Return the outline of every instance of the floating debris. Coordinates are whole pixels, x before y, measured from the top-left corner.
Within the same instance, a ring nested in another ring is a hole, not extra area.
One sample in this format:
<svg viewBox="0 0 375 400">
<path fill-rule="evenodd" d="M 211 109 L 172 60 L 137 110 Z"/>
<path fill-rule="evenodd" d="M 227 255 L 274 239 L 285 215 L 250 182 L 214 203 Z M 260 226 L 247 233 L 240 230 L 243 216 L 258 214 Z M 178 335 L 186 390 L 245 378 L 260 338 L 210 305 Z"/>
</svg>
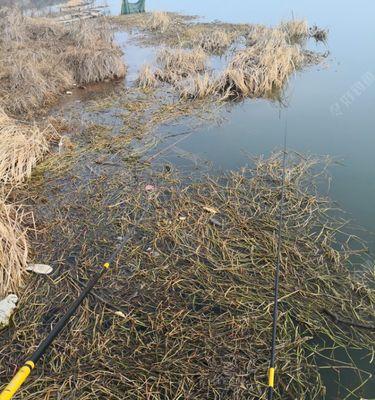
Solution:
<svg viewBox="0 0 375 400">
<path fill-rule="evenodd" d="M 0 329 L 4 327 L 9 325 L 9 321 L 17 305 L 18 299 L 17 295 L 13 294 L 9 294 L 6 298 L 1 300 L 0 303 Z"/>
<path fill-rule="evenodd" d="M 53 270 L 53 269 L 50 265 L 42 264 L 30 264 L 26 267 L 26 271 L 31 272 L 33 272 L 37 274 L 47 275 L 51 273 Z"/>
<path fill-rule="evenodd" d="M 310 37 L 312 37 L 317 41 L 326 42 L 328 37 L 328 29 L 322 29 L 315 25 L 314 25 L 309 29 L 309 33 Z"/>
</svg>

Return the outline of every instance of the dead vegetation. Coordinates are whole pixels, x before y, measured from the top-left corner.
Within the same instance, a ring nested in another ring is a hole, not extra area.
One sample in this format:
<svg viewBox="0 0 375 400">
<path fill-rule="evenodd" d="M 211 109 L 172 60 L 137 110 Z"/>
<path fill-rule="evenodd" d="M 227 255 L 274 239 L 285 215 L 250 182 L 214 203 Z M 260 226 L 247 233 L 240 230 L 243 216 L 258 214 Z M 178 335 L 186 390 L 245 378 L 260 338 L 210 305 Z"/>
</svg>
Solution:
<svg viewBox="0 0 375 400">
<path fill-rule="evenodd" d="M 173 20 L 169 14 L 165 12 L 161 12 L 158 11 L 151 13 L 150 17 L 145 21 L 144 28 L 148 29 L 149 30 L 164 33 L 170 28 L 173 22 Z"/>
<path fill-rule="evenodd" d="M 26 233 L 24 226 L 25 218 L 31 216 L 26 214 L 21 208 L 7 203 L 0 197 L 0 299 L 10 293 L 18 293 L 18 290 L 24 280 L 24 273 L 26 266 L 28 254 L 28 245 Z"/>
<path fill-rule="evenodd" d="M 32 169 L 42 158 L 48 150 L 47 136 L 53 133 L 54 129 L 50 126 L 41 131 L 37 126 L 21 123 L 7 116 L 5 112 L 0 107 L 0 183 L 1 187 L 0 196 L 0 298 L 8 294 L 18 292 L 19 287 L 23 281 L 23 275 L 26 265 L 28 253 L 27 230 L 24 226 L 25 220 L 32 218 L 32 214 L 24 211 L 22 206 L 9 204 L 6 199 L 12 189 L 31 176 Z"/>
<path fill-rule="evenodd" d="M 317 42 L 326 42 L 328 37 L 328 29 L 319 28 L 317 25 L 313 25 L 313 26 L 309 28 L 309 33 L 310 37 L 314 38 Z"/>
<path fill-rule="evenodd" d="M 67 67 L 73 72 L 74 81 L 78 84 L 86 84 L 94 82 L 100 82 L 108 79 L 112 80 L 124 76 L 126 71 L 125 65 L 119 56 L 119 52 L 118 49 L 108 48 L 102 48 L 97 50 L 87 49 L 76 49 L 72 50 L 64 56 Z"/>
<path fill-rule="evenodd" d="M 195 26 L 189 29 L 186 34 L 189 37 L 188 42 L 190 42 L 192 46 L 197 47 L 201 47 L 206 53 L 210 54 L 219 55 L 223 55 L 235 41 L 238 38 L 239 34 L 238 32 L 225 29 L 221 28 L 211 28 L 206 26 L 202 29 L 197 29 Z"/>
<path fill-rule="evenodd" d="M 210 73 L 199 74 L 191 75 L 187 78 L 178 82 L 177 87 L 179 94 L 182 99 L 201 99 L 206 98 L 215 94 L 216 87 L 215 86 L 215 80 Z"/>
<path fill-rule="evenodd" d="M 125 66 L 121 58 L 121 50 L 113 43 L 111 32 L 108 26 L 97 21 L 93 22 L 88 21 L 64 26 L 46 18 L 34 18 L 22 16 L 18 10 L 1 10 L 0 37 L 0 63 L 1 67 L 0 78 L 0 105 L 9 113 L 13 114 L 26 113 L 30 114 L 54 102 L 61 93 L 77 84 L 95 82 L 122 77 L 126 71 Z"/>
<path fill-rule="evenodd" d="M 138 78 L 137 79 L 137 84 L 141 89 L 146 90 L 152 89 L 156 87 L 157 83 L 157 78 L 156 80 L 155 74 L 152 70 L 152 67 L 148 64 L 146 64 L 141 67 Z"/>
<path fill-rule="evenodd" d="M 7 185 L 14 186 L 22 182 L 27 178 L 31 176 L 32 169 L 48 150 L 48 144 L 46 138 L 46 131 L 41 131 L 38 127 L 34 126 L 17 123 L 14 119 L 10 118 L 0 109 L 0 181 L 2 185 Z"/>
<path fill-rule="evenodd" d="M 197 76 L 198 73 L 206 71 L 208 57 L 204 51 L 200 48 L 196 48 L 191 50 L 179 48 L 175 49 L 169 48 L 164 48 L 158 51 L 157 62 L 159 66 L 153 73 L 150 67 L 143 67 L 140 72 L 138 77 L 137 82 L 140 87 L 146 87 L 151 88 L 156 86 L 157 81 L 166 82 L 176 86 L 181 85 L 182 80 L 193 75 Z"/>
<path fill-rule="evenodd" d="M 298 20 L 292 19 L 294 20 L 286 21 L 281 23 L 279 29 L 284 32 L 285 32 L 288 38 L 291 43 L 300 42 L 298 41 L 305 40 L 309 35 L 309 29 L 308 24 L 306 20 Z"/>
<path fill-rule="evenodd" d="M 157 59 L 159 68 L 155 70 L 154 77 L 159 80 L 173 85 L 181 97 L 185 99 L 200 99 L 207 97 L 223 100 L 242 99 L 248 97 L 278 99 L 282 98 L 282 93 L 290 76 L 305 66 L 321 62 L 323 56 L 305 49 L 305 43 L 307 38 L 312 36 L 316 30 L 309 30 L 307 22 L 303 20 L 297 20 L 285 21 L 275 27 L 268 27 L 263 25 L 229 24 L 218 23 L 212 24 L 191 23 L 179 21 L 168 15 L 169 25 L 168 31 L 163 33 L 159 30 L 158 38 L 159 42 L 169 42 L 172 37 L 178 37 L 180 44 L 160 50 Z M 215 73 L 209 70 L 208 60 L 210 54 L 222 55 L 227 54 L 229 60 L 225 68 L 219 73 Z M 141 75 L 147 74 L 152 86 L 154 82 L 150 71 L 142 71 Z M 230 49 L 232 55 L 226 53 Z M 241 42 L 241 46 L 235 45 Z M 140 76 L 139 82 L 143 81 Z M 151 18 L 156 18 L 154 14 Z"/>
<path fill-rule="evenodd" d="M 274 93 L 281 90 L 291 74 L 303 66 L 304 57 L 301 48 L 297 45 L 292 45 L 288 43 L 284 34 L 279 29 L 270 29 L 267 34 L 262 36 L 252 45 L 243 50 L 239 50 L 233 57 L 228 64 L 228 68 L 220 78 L 220 82 L 218 86 L 218 90 L 225 98 L 258 97 L 272 97 Z"/>
<path fill-rule="evenodd" d="M 40 398 L 56 398 L 171 399 L 265 399 L 272 319 L 273 288 L 282 168 L 280 153 L 267 160 L 258 160 L 253 169 L 244 169 L 216 179 L 211 177 L 192 184 L 182 184 L 172 172 L 140 177 L 129 171 L 98 177 L 74 190 L 74 198 L 66 199 L 66 190 L 57 188 L 48 202 L 39 206 L 40 214 L 51 213 L 51 229 L 39 238 L 37 251 L 50 257 L 45 261 L 55 266 L 55 274 L 47 281 L 31 278 L 21 298 L 13 327 L 0 337 L 1 382 L 13 374 L 15 364 L 35 348 L 62 314 L 79 289 L 112 250 L 118 236 L 129 235 L 129 241 L 116 266 L 108 272 L 49 351 L 35 372 L 38 379 L 28 380 L 20 396 L 29 400 L 37 392 Z M 283 235 L 279 323 L 278 327 L 276 397 L 284 399 L 322 399 L 325 391 L 317 362 L 320 355 L 324 355 L 325 365 L 339 381 L 342 370 L 366 381 L 370 376 L 364 365 L 373 353 L 374 276 L 368 273 L 356 277 L 349 272 L 351 256 L 361 251 L 353 236 L 342 233 L 343 220 L 333 218 L 328 199 L 317 195 L 314 188 L 316 166 L 313 159 L 289 156 L 285 193 L 285 227 Z M 362 369 L 360 373 L 349 358 L 346 362 L 333 359 L 336 353 L 329 349 L 361 349 Z M 145 184 L 151 182 L 155 185 L 153 192 L 144 192 Z M 360 397 L 360 390 L 350 387 L 351 391 Z M 72 387 L 72 366 L 74 366 L 74 383 Z M 66 225 L 66 214 L 71 220 Z M 328 340 L 312 341 L 324 337 Z"/>
<path fill-rule="evenodd" d="M 202 72 L 206 69 L 206 65 L 208 58 L 206 54 L 202 49 L 198 48 L 191 50 L 187 50 L 179 48 L 177 49 L 166 48 L 158 51 L 157 61 L 160 66 L 164 72 L 177 75 L 181 77 L 185 77 L 193 73 Z"/>
</svg>

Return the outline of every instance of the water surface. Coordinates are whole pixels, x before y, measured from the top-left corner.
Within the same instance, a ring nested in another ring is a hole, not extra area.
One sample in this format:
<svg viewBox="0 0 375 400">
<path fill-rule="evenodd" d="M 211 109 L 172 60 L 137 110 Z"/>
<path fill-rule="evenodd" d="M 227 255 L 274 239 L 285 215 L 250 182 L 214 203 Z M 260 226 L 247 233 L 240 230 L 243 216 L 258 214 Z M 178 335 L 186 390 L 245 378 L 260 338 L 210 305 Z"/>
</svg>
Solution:
<svg viewBox="0 0 375 400">
<path fill-rule="evenodd" d="M 151 0 L 146 2 L 147 11 L 158 10 L 173 11 L 202 16 L 209 20 L 219 19 L 228 22 L 260 23 L 273 25 L 291 17 L 306 18 L 308 22 L 329 29 L 329 38 L 326 47 L 318 46 L 317 50 L 329 50 L 330 54 L 325 65 L 309 68 L 293 76 L 288 85 L 286 108 L 265 100 L 248 100 L 232 108 L 225 123 L 212 127 L 204 127 L 178 144 L 178 152 L 192 153 L 196 158 L 209 160 L 216 171 L 235 169 L 247 164 L 249 155 L 269 154 L 273 150 L 282 146 L 285 125 L 287 121 L 287 134 L 288 148 L 299 152 L 320 155 L 328 155 L 339 161 L 341 165 L 330 168 L 332 178 L 329 194 L 348 214 L 352 226 L 359 225 L 368 231 L 361 234 L 368 242 L 369 249 L 373 256 L 375 249 L 375 213 L 372 208 L 375 203 L 375 106 L 375 54 L 373 50 L 375 3 L 371 1 L 325 1 L 303 2 L 294 0 L 286 2 L 272 1 L 243 1 L 237 0 L 217 2 L 212 0 L 196 1 Z M 332 374 L 325 377 L 328 390 L 327 399 L 358 398 L 349 396 L 345 390 L 340 392 Z M 375 379 L 367 384 L 363 394 L 367 398 L 375 398 Z M 348 387 L 356 384 L 352 374 L 343 375 L 341 384 Z M 374 372 L 373 366 L 361 361 L 361 356 L 352 354 L 359 366 Z M 110 0 L 111 13 L 118 13 L 121 1 Z M 167 139 L 161 146 L 170 144 Z"/>
<path fill-rule="evenodd" d="M 174 11 L 203 16 L 209 20 L 219 19 L 228 22 L 262 23 L 271 25 L 292 17 L 306 18 L 308 22 L 329 29 L 327 48 L 330 52 L 326 66 L 315 67 L 298 74 L 289 81 L 288 102 L 280 120 L 280 110 L 278 106 L 262 100 L 247 101 L 232 110 L 227 122 L 215 128 L 203 129 L 191 136 L 179 146 L 213 162 L 214 168 L 226 170 L 241 167 L 247 160 L 248 155 L 266 154 L 281 146 L 286 118 L 288 122 L 288 147 L 297 151 L 320 155 L 329 155 L 342 162 L 342 166 L 332 169 L 333 181 L 329 195 L 360 225 L 371 232 L 375 232 L 375 213 L 372 208 L 375 201 L 375 55 L 373 50 L 375 3 L 369 0 L 353 2 L 336 0 L 328 2 L 323 1 L 305 2 L 293 0 L 287 2 L 271 1 L 243 1 L 237 0 L 217 2 L 213 0 L 195 1 L 151 0 L 146 2 L 147 11 L 157 10 Z M 120 0 L 108 0 L 112 13 L 118 13 L 121 4 Z M 371 250 L 375 251 L 375 239 L 367 234 Z"/>
</svg>

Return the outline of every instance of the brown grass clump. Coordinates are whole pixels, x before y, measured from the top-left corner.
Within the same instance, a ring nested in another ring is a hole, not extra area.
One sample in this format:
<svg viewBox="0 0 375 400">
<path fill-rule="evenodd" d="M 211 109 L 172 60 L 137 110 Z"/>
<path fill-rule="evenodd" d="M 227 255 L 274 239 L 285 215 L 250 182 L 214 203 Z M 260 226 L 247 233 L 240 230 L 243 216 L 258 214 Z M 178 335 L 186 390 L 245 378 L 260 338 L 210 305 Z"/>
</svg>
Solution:
<svg viewBox="0 0 375 400">
<path fill-rule="evenodd" d="M 6 204 L 4 200 L 0 198 L 0 298 L 10 293 L 17 292 L 18 288 L 23 282 L 23 276 L 26 266 L 28 254 L 28 246 L 26 234 L 26 230 L 22 226 L 26 215 L 20 208 L 12 205 Z"/>
<path fill-rule="evenodd" d="M 247 78 L 243 69 L 228 67 L 220 76 L 216 84 L 217 89 L 221 95 L 221 99 L 224 100 L 230 99 L 234 97 L 246 97 L 250 95 L 250 89 L 248 85 Z"/>
<path fill-rule="evenodd" d="M 157 59 L 161 69 L 155 70 L 155 76 L 158 80 L 172 84 L 178 91 L 183 98 L 195 98 L 195 93 L 205 93 L 226 99 L 231 99 L 247 97 L 266 97 L 274 99 L 281 99 L 284 86 L 287 82 L 290 75 L 298 69 L 309 64 L 321 62 L 324 55 L 319 55 L 315 52 L 308 52 L 305 47 L 306 40 L 310 35 L 306 20 L 294 20 L 283 22 L 276 27 L 271 27 L 258 24 L 233 24 L 217 21 L 210 23 L 196 22 L 180 15 L 158 13 L 152 16 L 143 23 L 144 30 L 137 37 L 138 42 L 149 46 L 162 44 L 168 46 L 167 50 L 162 51 Z M 203 65 L 199 66 L 202 57 L 206 60 L 207 54 L 221 55 L 229 53 L 234 55 L 218 79 L 211 75 L 215 81 L 210 85 L 203 85 L 210 90 L 199 90 L 203 88 L 196 83 L 203 84 L 207 76 L 201 78 L 197 82 L 197 73 L 202 74 L 208 69 Z M 140 15 L 115 18 L 114 21 L 129 30 L 133 27 L 139 27 L 144 18 Z M 194 53 L 197 48 L 203 50 L 203 56 L 199 57 Z M 153 31 L 152 18 L 159 22 Z M 318 38 L 321 33 L 311 29 L 310 36 L 313 36 L 315 31 Z M 191 53 L 182 49 L 193 49 Z M 215 88 L 212 93 L 211 87 Z"/>
<path fill-rule="evenodd" d="M 95 82 L 122 77 L 127 72 L 121 57 L 121 50 L 114 45 L 110 28 L 99 21 L 87 21 L 63 26 L 49 19 L 24 17 L 16 10 L 2 11 L 2 19 L 0 25 L 1 38 L 0 43 L 0 104 L 8 112 L 13 114 L 24 113 L 31 113 L 35 110 L 49 105 L 63 92 L 76 84 Z"/>
<path fill-rule="evenodd" d="M 289 44 L 284 33 L 277 29 L 270 29 L 265 36 L 263 35 L 252 45 L 243 50 L 238 51 L 229 63 L 228 68 L 218 80 L 218 90 L 225 98 L 248 97 L 273 97 L 273 94 L 281 89 L 287 80 L 290 74 L 302 65 L 304 59 L 301 47 Z"/>
<path fill-rule="evenodd" d="M 90 21 L 84 20 L 71 24 L 68 29 L 65 33 L 67 35 L 67 39 L 69 43 L 77 48 L 88 49 L 86 48 L 93 49 L 99 47 L 105 47 L 105 45 L 109 48 L 113 48 L 113 34 L 111 26 L 104 21 L 100 20 Z"/>
<path fill-rule="evenodd" d="M 185 79 L 178 81 L 177 87 L 179 94 L 182 99 L 200 99 L 208 97 L 215 94 L 215 80 L 210 73 L 205 73 L 203 74 L 198 74 L 192 75 Z"/>
<path fill-rule="evenodd" d="M 154 88 L 157 84 L 157 80 L 155 76 L 155 74 L 152 70 L 150 65 L 146 64 L 141 67 L 137 80 L 137 86 L 144 90 L 148 90 Z"/>
<path fill-rule="evenodd" d="M 7 116 L 4 112 L 0 110 L 0 181 L 2 185 L 9 184 L 13 186 L 19 184 L 26 178 L 30 177 L 32 169 L 48 150 L 48 146 L 44 131 L 40 131 L 36 126 L 30 126 L 19 124 L 15 121 Z"/>
<path fill-rule="evenodd" d="M 64 59 L 69 70 L 72 71 L 75 82 L 79 84 L 87 84 L 93 82 L 100 82 L 109 79 L 118 79 L 124 76 L 126 72 L 126 68 L 121 58 L 121 54 L 118 49 L 110 48 L 103 48 L 99 49 L 72 49 L 65 54 Z"/>
<path fill-rule="evenodd" d="M 309 29 L 308 24 L 306 20 L 294 20 L 294 19 L 289 21 L 283 22 L 280 24 L 279 29 L 287 34 L 287 36 L 291 42 L 294 42 L 299 41 L 308 37 L 309 33 Z"/>
<path fill-rule="evenodd" d="M 5 72 L 6 76 L 0 81 L 0 104 L 10 113 L 14 114 L 23 113 L 27 113 L 34 109 L 45 106 L 53 102 L 64 90 L 73 86 L 74 80 L 71 72 L 67 70 L 64 64 L 51 58 L 50 52 L 41 50 L 36 53 L 27 49 L 20 49 L 8 57 L 4 63 Z"/>
<path fill-rule="evenodd" d="M 212 30 L 206 30 L 200 33 L 197 38 L 193 42 L 195 46 L 201 47 L 204 51 L 210 54 L 215 54 L 220 55 L 225 53 L 232 44 L 236 36 L 232 34 L 223 29 L 214 29 Z"/>
<path fill-rule="evenodd" d="M 144 27 L 149 30 L 164 33 L 170 28 L 173 22 L 172 18 L 166 12 L 154 11 L 150 16 L 145 23 Z"/>
<path fill-rule="evenodd" d="M 158 55 L 157 60 L 161 67 L 163 71 L 169 74 L 174 74 L 183 77 L 199 72 L 203 72 L 206 68 L 206 63 L 208 58 L 206 54 L 202 49 L 198 48 L 192 50 L 178 49 L 172 49 L 166 48 L 159 51 Z"/>
<path fill-rule="evenodd" d="M 282 96 L 282 91 L 290 75 L 302 67 L 322 61 L 322 55 L 306 51 L 303 39 L 308 37 L 309 33 L 307 22 L 303 20 L 290 20 L 282 23 L 274 28 L 256 24 L 250 25 L 215 23 L 207 24 L 199 23 L 176 25 L 179 29 L 163 34 L 157 35 L 158 41 L 174 42 L 172 38 L 179 37 L 179 48 L 166 48 L 160 51 L 157 60 L 160 68 L 155 71 L 154 75 L 158 80 L 172 84 L 177 90 L 180 96 L 185 99 L 193 99 L 211 96 L 220 98 L 224 100 L 248 97 L 265 97 L 279 100 Z M 234 54 L 226 67 L 218 77 L 206 73 L 208 54 L 223 54 L 233 45 Z M 245 44 L 245 49 L 239 46 L 240 42 Z M 208 78 L 212 78 L 212 82 L 207 82 Z"/>
</svg>

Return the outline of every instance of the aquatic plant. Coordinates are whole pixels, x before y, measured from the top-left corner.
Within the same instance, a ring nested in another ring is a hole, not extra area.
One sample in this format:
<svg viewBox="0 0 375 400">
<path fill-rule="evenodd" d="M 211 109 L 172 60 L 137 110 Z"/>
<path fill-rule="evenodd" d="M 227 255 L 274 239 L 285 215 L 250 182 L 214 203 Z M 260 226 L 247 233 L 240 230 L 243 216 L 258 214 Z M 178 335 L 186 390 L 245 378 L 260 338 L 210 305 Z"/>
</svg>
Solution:
<svg viewBox="0 0 375 400">
<path fill-rule="evenodd" d="M 69 203 L 60 203 L 67 196 L 64 188 L 40 208 L 40 213 L 51 213 L 50 229 L 39 237 L 36 250 L 49 256 L 44 262 L 59 266 L 59 273 L 49 281 L 29 278 L 15 318 L 15 327 L 0 337 L 2 378 L 11 375 L 17 360 L 34 349 L 76 295 L 77 291 L 112 251 L 118 236 L 128 235 L 129 241 L 123 254 L 97 287 L 45 357 L 37 372 L 38 379 L 30 379 L 21 394 L 26 398 L 37 391 L 40 396 L 85 398 L 164 399 L 168 398 L 265 399 L 272 319 L 273 289 L 282 166 L 280 153 L 268 158 L 255 160 L 255 165 L 217 178 L 208 177 L 191 184 L 181 182 L 173 172 L 138 175 L 129 170 L 77 187 Z M 348 348 L 361 349 L 361 355 L 370 360 L 373 353 L 373 311 L 375 296 L 371 271 L 355 274 L 351 272 L 353 256 L 361 254 L 362 248 L 353 235 L 343 232 L 344 221 L 338 216 L 336 206 L 315 191 L 317 167 L 313 158 L 289 155 L 286 173 L 285 200 L 285 227 L 283 231 L 277 354 L 277 396 L 284 399 L 323 398 L 325 390 L 317 363 L 321 355 L 327 361 L 324 368 L 338 374 L 351 371 L 365 382 L 371 375 L 364 370 L 359 371 L 352 360 L 338 361 L 331 349 Z M 155 184 L 152 193 L 144 190 L 146 182 Z M 69 212 L 71 224 L 67 224 L 61 208 Z M 74 262 L 75 274 L 70 273 L 69 262 Z M 72 390 L 72 368 L 74 368 L 74 386 Z M 88 234 L 93 227 L 97 235 Z"/>
<path fill-rule="evenodd" d="M 137 80 L 137 85 L 144 90 L 146 90 L 154 88 L 157 84 L 157 80 L 155 76 L 155 74 L 152 70 L 150 64 L 146 64 L 141 67 Z"/>
<path fill-rule="evenodd" d="M 303 65 L 304 59 L 302 50 L 300 46 L 289 44 L 286 40 L 285 35 L 279 29 L 269 29 L 266 34 L 261 34 L 252 45 L 236 52 L 230 61 L 227 69 L 218 80 L 218 90 L 223 96 L 223 98 L 254 97 L 263 97 L 272 96 L 273 92 L 281 89 L 291 74 Z"/>
<path fill-rule="evenodd" d="M 151 14 L 147 20 L 144 25 L 145 28 L 152 31 L 157 31 L 163 33 L 164 33 L 170 28 L 173 21 L 173 20 L 169 15 L 169 14 L 165 12 L 156 11 L 152 13 Z"/>
<path fill-rule="evenodd" d="M 279 29 L 284 32 L 285 32 L 289 40 L 289 41 L 294 42 L 302 40 L 307 38 L 309 34 L 309 29 L 308 24 L 306 20 L 299 20 L 291 19 L 293 20 L 281 22 L 280 26 L 279 24 Z"/>
<path fill-rule="evenodd" d="M 185 77 L 191 74 L 204 71 L 206 68 L 206 64 L 208 57 L 206 53 L 202 49 L 198 48 L 193 49 L 189 50 L 178 48 L 179 49 L 164 48 L 158 52 L 157 61 L 165 73 L 169 73 L 176 74 L 180 76 Z"/>
<path fill-rule="evenodd" d="M 247 97 L 250 93 L 250 89 L 248 85 L 246 76 L 244 70 L 230 67 L 228 67 L 222 73 L 217 80 L 216 85 L 216 89 L 221 95 L 221 100 L 229 100 L 234 98 L 243 97 Z"/>
<path fill-rule="evenodd" d="M 215 79 L 211 76 L 213 75 L 207 72 L 203 74 L 197 74 L 191 75 L 185 79 L 179 80 L 177 84 L 177 89 L 181 98 L 184 99 L 202 99 L 215 94 Z"/>
<path fill-rule="evenodd" d="M 283 22 L 276 27 L 269 27 L 257 24 L 193 23 L 174 23 L 167 33 L 156 35 L 159 41 L 171 43 L 175 43 L 174 38 L 179 37 L 177 47 L 167 47 L 159 52 L 157 59 L 160 68 L 156 69 L 154 75 L 158 80 L 169 83 L 175 87 L 180 96 L 185 99 L 191 99 L 207 97 L 218 98 L 222 100 L 229 100 L 248 97 L 263 97 L 275 99 L 279 99 L 290 75 L 308 64 L 321 62 L 323 55 L 307 51 L 304 46 L 304 40 L 310 35 L 306 20 L 292 20 Z M 224 70 L 219 74 L 207 74 L 207 66 L 208 54 L 224 54 L 233 43 L 240 42 L 240 38 L 245 46 L 233 46 L 233 54 Z M 206 80 L 209 75 L 212 80 L 209 85 Z M 172 21 L 179 20 L 177 15 Z M 149 36 L 145 36 L 146 43 Z"/>
<path fill-rule="evenodd" d="M 224 29 L 215 28 L 213 29 L 207 29 L 200 32 L 198 31 L 196 36 L 192 40 L 193 45 L 200 47 L 206 52 L 210 54 L 216 54 L 220 55 L 225 53 L 234 41 L 237 36 L 231 33 Z M 192 31 L 195 32 L 192 28 L 190 31 L 190 36 Z"/>
</svg>

